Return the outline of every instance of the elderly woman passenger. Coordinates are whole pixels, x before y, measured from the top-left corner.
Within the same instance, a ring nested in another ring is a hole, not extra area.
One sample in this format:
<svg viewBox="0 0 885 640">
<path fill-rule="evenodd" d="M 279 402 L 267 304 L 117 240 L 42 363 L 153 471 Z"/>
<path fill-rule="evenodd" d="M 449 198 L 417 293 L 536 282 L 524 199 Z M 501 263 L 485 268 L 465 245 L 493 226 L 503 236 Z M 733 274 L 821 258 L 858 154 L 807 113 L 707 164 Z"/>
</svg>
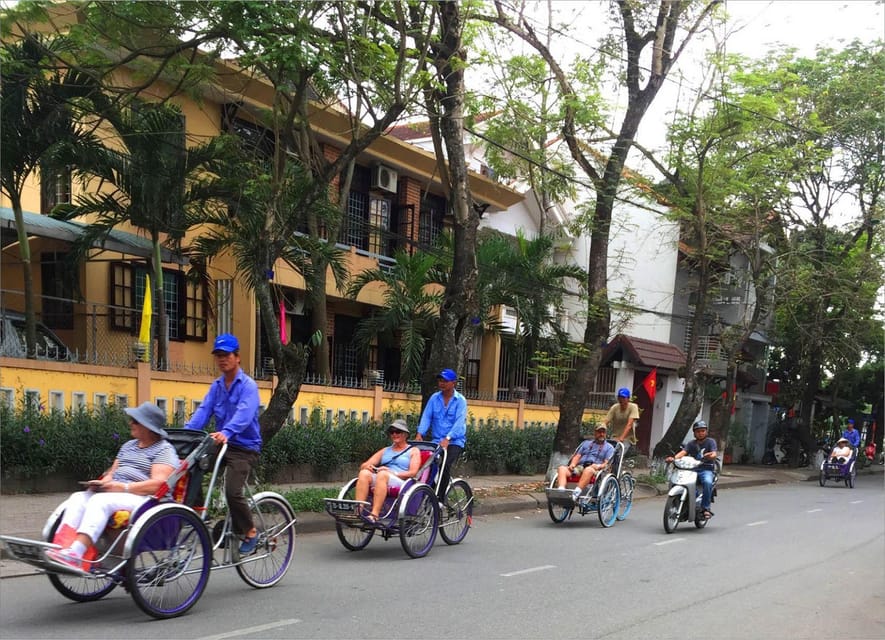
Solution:
<svg viewBox="0 0 885 640">
<path fill-rule="evenodd" d="M 372 512 L 363 516 L 368 521 L 374 523 L 378 520 L 388 489 L 401 486 L 409 478 L 415 476 L 420 466 L 420 456 L 418 448 L 408 444 L 409 426 L 401 419 L 396 419 L 390 426 L 387 431 L 393 442 L 390 446 L 379 450 L 361 465 L 356 485 L 355 496 L 356 501 L 366 501 L 370 488 L 373 490 Z"/>
<path fill-rule="evenodd" d="M 123 510 L 133 512 L 165 483 L 179 463 L 175 448 L 166 440 L 165 413 L 153 403 L 145 402 L 135 408 L 124 409 L 131 419 L 130 424 L 132 439 L 122 445 L 113 464 L 96 480 L 88 481 L 86 490 L 72 494 L 66 503 L 62 521 L 53 542 L 62 545 L 63 549 L 46 551 L 47 557 L 55 563 L 80 570 L 84 569 L 84 554 L 94 558 L 92 546 L 98 539 L 114 511 Z"/>
</svg>

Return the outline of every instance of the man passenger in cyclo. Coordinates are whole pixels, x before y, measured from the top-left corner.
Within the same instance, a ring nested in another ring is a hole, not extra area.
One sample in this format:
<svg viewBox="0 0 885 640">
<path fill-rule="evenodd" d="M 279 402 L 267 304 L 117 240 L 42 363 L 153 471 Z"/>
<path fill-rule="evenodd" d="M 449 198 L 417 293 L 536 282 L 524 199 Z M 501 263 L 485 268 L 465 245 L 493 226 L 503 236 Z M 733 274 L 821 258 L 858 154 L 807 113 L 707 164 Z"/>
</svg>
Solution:
<svg viewBox="0 0 885 640">
<path fill-rule="evenodd" d="M 202 403 L 185 425 L 186 429 L 203 430 L 214 416 L 216 430 L 210 434 L 219 446 L 226 442 L 228 446 L 225 456 L 225 493 L 234 533 L 244 537 L 239 549 L 241 555 L 254 552 L 258 543 L 258 536 L 243 489 L 250 471 L 257 461 L 260 453 L 262 441 L 258 419 L 260 401 L 256 382 L 240 368 L 239 341 L 232 334 L 221 334 L 215 340 L 212 352 L 221 375 L 213 382 Z"/>
<path fill-rule="evenodd" d="M 455 371 L 447 368 L 442 370 L 436 376 L 439 390 L 430 396 L 422 414 L 417 430 L 416 441 L 423 441 L 429 430 L 431 441 L 446 449 L 446 463 L 441 472 L 438 499 L 443 503 L 450 479 L 451 469 L 461 455 L 466 442 L 467 401 L 455 388 L 458 377 Z"/>
<path fill-rule="evenodd" d="M 617 403 L 611 406 L 606 416 L 601 423 L 613 433 L 618 434 L 617 440 L 621 442 L 627 441 L 625 446 L 629 445 L 627 453 L 631 456 L 635 454 L 635 446 L 638 440 L 635 434 L 635 424 L 640 418 L 639 408 L 636 403 L 630 402 L 631 392 L 626 388 L 619 388 L 617 395 Z"/>
<path fill-rule="evenodd" d="M 574 501 L 578 500 L 585 488 L 593 482 L 597 475 L 607 467 L 615 452 L 613 445 L 606 440 L 607 428 L 603 423 L 595 427 L 593 439 L 585 439 L 579 446 L 567 465 L 560 465 L 557 470 L 557 489 L 565 489 L 569 475 L 579 475 L 577 486 L 573 490 L 572 496 Z"/>
<path fill-rule="evenodd" d="M 712 500 L 715 466 L 715 461 L 717 457 L 717 445 L 714 439 L 707 437 L 707 423 L 700 419 L 692 426 L 693 434 L 695 439 L 684 444 L 679 452 L 674 456 L 667 457 L 664 461 L 669 462 L 687 455 L 704 462 L 695 469 L 698 475 L 698 480 L 702 488 L 702 499 L 701 506 L 704 518 L 709 520 L 714 514 L 710 509 Z"/>
</svg>

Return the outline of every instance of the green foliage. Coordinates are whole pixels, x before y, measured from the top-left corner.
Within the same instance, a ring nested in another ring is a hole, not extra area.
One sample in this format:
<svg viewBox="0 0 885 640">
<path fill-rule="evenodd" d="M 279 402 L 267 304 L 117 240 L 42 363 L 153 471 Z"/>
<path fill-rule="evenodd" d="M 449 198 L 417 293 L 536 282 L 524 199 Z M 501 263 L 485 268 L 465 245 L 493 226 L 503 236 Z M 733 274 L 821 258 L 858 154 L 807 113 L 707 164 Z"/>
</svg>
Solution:
<svg viewBox="0 0 885 640">
<path fill-rule="evenodd" d="M 552 448 L 555 431 L 554 427 L 527 427 L 523 429 L 495 426 L 485 426 L 481 428 L 468 427 L 467 445 L 460 461 L 472 463 L 474 472 L 479 474 L 496 473 L 529 474 L 543 473 L 546 469 Z"/>
<path fill-rule="evenodd" d="M 324 503 L 324 498 L 336 498 L 341 488 L 329 488 L 309 487 L 304 489 L 298 489 L 284 492 L 283 495 L 292 507 L 295 513 L 302 512 L 323 512 L 325 508 Z"/>
<path fill-rule="evenodd" d="M 3 405 L 0 409 L 0 436 L 2 443 L 0 450 L 0 465 L 6 478 L 14 474 L 23 478 L 34 478 L 51 474 L 69 474 L 84 478 L 96 477 L 111 465 L 121 444 L 130 438 L 127 418 L 121 410 L 112 406 L 95 412 L 79 411 L 55 412 L 45 413 L 35 409 L 24 407 L 17 410 Z"/>
</svg>

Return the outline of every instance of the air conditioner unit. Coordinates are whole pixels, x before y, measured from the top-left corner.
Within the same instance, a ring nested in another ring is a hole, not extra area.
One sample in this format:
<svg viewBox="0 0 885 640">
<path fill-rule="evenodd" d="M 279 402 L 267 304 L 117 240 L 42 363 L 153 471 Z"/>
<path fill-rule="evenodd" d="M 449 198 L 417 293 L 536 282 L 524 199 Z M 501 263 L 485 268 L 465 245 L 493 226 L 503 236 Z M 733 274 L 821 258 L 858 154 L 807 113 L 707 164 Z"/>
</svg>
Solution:
<svg viewBox="0 0 885 640">
<path fill-rule="evenodd" d="M 372 174 L 371 187 L 394 193 L 397 191 L 397 185 L 398 175 L 396 171 L 384 165 L 379 165 L 373 168 Z"/>
</svg>

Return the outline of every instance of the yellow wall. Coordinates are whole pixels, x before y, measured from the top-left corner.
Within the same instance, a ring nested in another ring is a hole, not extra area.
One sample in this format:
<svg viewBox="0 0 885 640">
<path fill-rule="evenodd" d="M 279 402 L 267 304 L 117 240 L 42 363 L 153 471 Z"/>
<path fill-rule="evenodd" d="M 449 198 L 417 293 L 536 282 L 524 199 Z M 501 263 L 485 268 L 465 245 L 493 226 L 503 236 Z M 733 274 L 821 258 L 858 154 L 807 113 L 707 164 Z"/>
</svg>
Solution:
<svg viewBox="0 0 885 640">
<path fill-rule="evenodd" d="M 187 417 L 193 412 L 194 401 L 201 401 L 215 376 L 152 371 L 145 362 L 134 368 L 110 367 L 6 358 L 0 358 L 0 389 L 11 390 L 13 403 L 18 407 L 27 391 L 38 390 L 41 401 L 48 410 L 50 391 L 64 392 L 64 409 L 71 409 L 73 392 L 84 392 L 88 409 L 94 408 L 94 393 L 106 394 L 108 404 L 113 404 L 117 396 L 125 396 L 129 407 L 148 400 L 156 403 L 159 398 L 165 398 L 168 418 L 171 423 L 176 399 L 184 399 Z M 386 414 L 418 417 L 420 410 L 420 396 L 401 393 L 384 393 L 380 387 L 357 389 L 304 385 L 295 403 L 293 417 L 297 422 L 305 409 L 308 416 L 316 409 L 321 410 L 321 418 L 325 420 L 330 409 L 332 422 L 337 422 L 340 410 L 345 412 L 345 419 L 350 419 L 353 411 L 357 420 L 362 420 L 364 412 L 373 420 L 379 420 Z M 556 424 L 559 417 L 558 407 L 526 406 L 522 401 L 510 403 L 478 400 L 468 400 L 469 420 L 478 424 L 492 422 L 519 427 L 534 423 Z M 258 381 L 261 403 L 267 405 L 273 390 L 273 381 Z M 587 411 L 584 418 L 601 420 L 605 413 Z"/>
</svg>

